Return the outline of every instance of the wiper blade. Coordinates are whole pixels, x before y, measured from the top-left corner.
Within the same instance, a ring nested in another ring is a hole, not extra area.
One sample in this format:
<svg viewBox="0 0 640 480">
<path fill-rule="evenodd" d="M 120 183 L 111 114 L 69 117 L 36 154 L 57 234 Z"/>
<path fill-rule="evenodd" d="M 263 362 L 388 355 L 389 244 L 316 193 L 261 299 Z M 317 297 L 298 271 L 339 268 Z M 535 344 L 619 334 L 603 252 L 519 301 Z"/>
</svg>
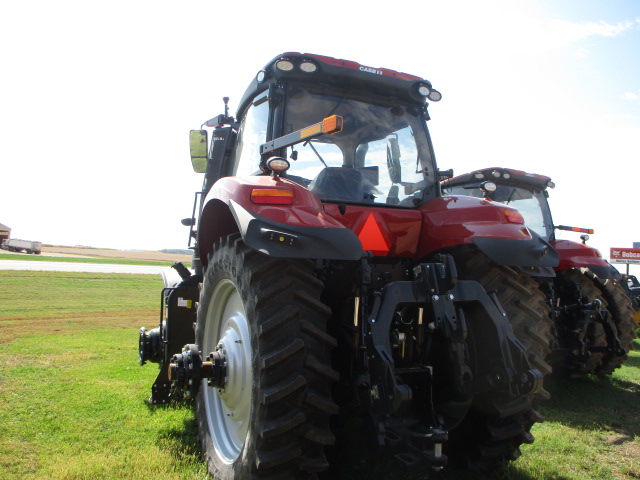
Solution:
<svg viewBox="0 0 640 480">
<path fill-rule="evenodd" d="M 303 146 L 307 146 L 311 147 L 311 148 L 322 163 L 325 167 L 325 168 L 329 168 L 327 164 L 317 150 L 313 145 L 310 140 L 303 143 Z"/>
</svg>

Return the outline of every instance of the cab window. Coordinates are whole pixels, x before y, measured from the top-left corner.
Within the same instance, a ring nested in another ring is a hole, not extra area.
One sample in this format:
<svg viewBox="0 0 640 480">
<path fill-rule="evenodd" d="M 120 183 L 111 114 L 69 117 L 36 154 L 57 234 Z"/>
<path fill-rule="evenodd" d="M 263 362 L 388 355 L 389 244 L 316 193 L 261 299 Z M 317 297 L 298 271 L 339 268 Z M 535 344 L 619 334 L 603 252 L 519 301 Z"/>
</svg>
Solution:
<svg viewBox="0 0 640 480">
<path fill-rule="evenodd" d="M 265 95 L 257 99 L 248 109 L 240 125 L 234 153 L 234 170 L 230 175 L 244 176 L 256 174 L 259 170 L 260 156 L 260 146 L 266 142 L 266 137 L 268 124 L 269 106 Z"/>
</svg>

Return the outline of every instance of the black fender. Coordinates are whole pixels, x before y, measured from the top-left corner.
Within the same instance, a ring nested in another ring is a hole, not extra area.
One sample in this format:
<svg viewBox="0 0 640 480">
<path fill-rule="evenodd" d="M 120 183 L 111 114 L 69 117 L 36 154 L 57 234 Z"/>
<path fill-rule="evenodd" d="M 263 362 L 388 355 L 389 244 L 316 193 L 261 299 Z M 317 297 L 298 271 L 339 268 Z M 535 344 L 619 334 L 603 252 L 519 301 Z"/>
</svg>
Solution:
<svg viewBox="0 0 640 480">
<path fill-rule="evenodd" d="M 475 246 L 497 264 L 512 267 L 516 267 L 528 274 L 541 277 L 551 277 L 555 276 L 553 268 L 559 266 L 559 255 L 551 244 L 531 230 L 532 239 L 526 240 L 521 240 L 487 237 L 476 237 L 472 239 Z"/>
<path fill-rule="evenodd" d="M 244 208 L 236 202 L 230 200 L 229 205 L 245 244 L 258 251 L 274 257 L 285 258 L 308 258 L 334 260 L 358 260 L 363 256 L 362 244 L 355 234 L 346 227 L 342 228 L 312 227 L 280 223 L 258 215 Z"/>
<path fill-rule="evenodd" d="M 609 264 L 605 266 L 599 265 L 585 265 L 589 270 L 593 272 L 596 276 L 602 279 L 620 280 L 622 279 L 622 275 L 613 265 Z"/>
</svg>

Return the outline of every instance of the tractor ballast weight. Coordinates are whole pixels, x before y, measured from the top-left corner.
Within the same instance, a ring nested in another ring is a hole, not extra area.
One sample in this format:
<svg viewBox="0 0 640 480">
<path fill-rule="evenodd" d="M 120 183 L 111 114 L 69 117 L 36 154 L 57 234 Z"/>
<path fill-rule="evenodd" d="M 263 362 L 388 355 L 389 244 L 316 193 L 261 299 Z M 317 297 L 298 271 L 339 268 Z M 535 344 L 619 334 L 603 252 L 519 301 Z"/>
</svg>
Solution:
<svg viewBox="0 0 640 480">
<path fill-rule="evenodd" d="M 259 71 L 240 102 L 236 118 L 229 116 L 226 97 L 225 111 L 190 134 L 193 169 L 206 174 L 201 191 L 196 193 L 192 217 L 182 222 L 190 227 L 189 246 L 195 238 L 193 273 L 162 294 L 164 315 L 156 332 L 140 332 L 141 360 L 161 363 L 160 384 L 172 383 L 169 390 L 151 395 L 154 402 L 194 395 L 203 449 L 212 474 L 218 478 L 305 478 L 329 468 L 323 449 L 336 441 L 328 423 L 333 416 L 365 411 L 380 446 L 391 448 L 406 464 L 426 463 L 437 469 L 448 463 L 491 465 L 519 456 L 519 444 L 532 441 L 530 426 L 541 418 L 532 405 L 543 396 L 544 361 L 550 329 L 548 309 L 530 274 L 551 277 L 559 259 L 550 244 L 529 230 L 518 210 L 479 198 L 442 196 L 439 171 L 427 127 L 427 102 L 442 98 L 428 81 L 416 76 L 323 56 L 288 52 L 275 58 Z M 505 283 L 495 289 L 463 276 L 479 261 Z M 197 313 L 177 308 L 175 299 L 197 299 Z M 181 349 L 169 334 L 181 330 Z"/>
</svg>

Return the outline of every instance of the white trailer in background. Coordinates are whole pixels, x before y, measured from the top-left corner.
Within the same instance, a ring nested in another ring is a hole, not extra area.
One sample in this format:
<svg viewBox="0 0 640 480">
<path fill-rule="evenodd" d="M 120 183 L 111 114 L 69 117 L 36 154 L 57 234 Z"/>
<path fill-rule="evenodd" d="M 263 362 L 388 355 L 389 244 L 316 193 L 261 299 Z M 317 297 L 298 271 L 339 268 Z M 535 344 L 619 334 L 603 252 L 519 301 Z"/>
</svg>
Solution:
<svg viewBox="0 0 640 480">
<path fill-rule="evenodd" d="M 0 246 L 0 248 L 14 252 L 20 252 L 24 251 L 28 254 L 41 254 L 42 242 L 35 241 L 31 241 L 16 239 L 6 239 Z"/>
</svg>

